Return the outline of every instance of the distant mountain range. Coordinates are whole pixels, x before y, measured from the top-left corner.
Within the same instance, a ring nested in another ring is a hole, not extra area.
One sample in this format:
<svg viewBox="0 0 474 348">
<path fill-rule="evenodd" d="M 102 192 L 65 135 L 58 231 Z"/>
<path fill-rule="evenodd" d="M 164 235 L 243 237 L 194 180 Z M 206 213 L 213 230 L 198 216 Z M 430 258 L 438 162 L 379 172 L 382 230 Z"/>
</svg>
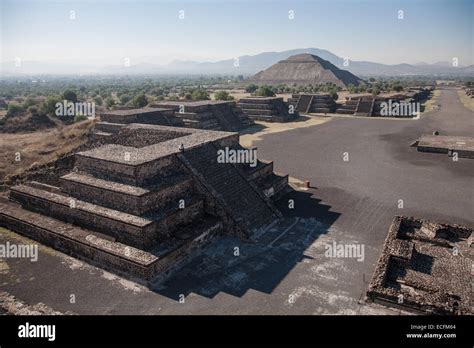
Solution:
<svg viewBox="0 0 474 348">
<path fill-rule="evenodd" d="M 474 65 L 453 67 L 449 62 L 439 62 L 432 64 L 423 63 L 411 64 L 401 63 L 403 64 L 390 65 L 366 61 L 349 61 L 345 66 L 344 59 L 324 49 L 312 48 L 305 48 L 276 52 L 266 52 L 255 55 L 249 55 L 213 62 L 202 62 L 177 60 L 170 63 L 162 65 L 151 62 L 136 64 L 128 67 L 116 65 L 97 68 L 86 67 L 82 70 L 79 66 L 70 67 L 66 65 L 37 62 L 23 62 L 20 70 L 9 68 L 14 66 L 13 62 L 3 63 L 3 73 L 7 75 L 16 73 L 29 74 L 43 73 L 48 74 L 58 73 L 63 74 L 68 72 L 73 73 L 124 74 L 202 74 L 207 75 L 214 74 L 253 75 L 290 56 L 306 53 L 318 56 L 339 68 L 350 72 L 360 77 L 377 76 L 399 76 L 424 75 L 445 76 L 449 75 L 466 76 L 474 76 Z"/>
</svg>

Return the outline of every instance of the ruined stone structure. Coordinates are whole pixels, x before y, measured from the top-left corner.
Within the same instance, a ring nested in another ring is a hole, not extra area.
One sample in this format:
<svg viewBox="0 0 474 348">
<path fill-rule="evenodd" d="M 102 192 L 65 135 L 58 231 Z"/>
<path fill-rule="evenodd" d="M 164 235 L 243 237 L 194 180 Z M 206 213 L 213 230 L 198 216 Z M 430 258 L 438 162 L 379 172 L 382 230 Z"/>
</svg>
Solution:
<svg viewBox="0 0 474 348">
<path fill-rule="evenodd" d="M 237 106 L 249 119 L 271 122 L 286 122 L 296 118 L 298 113 L 294 110 L 293 115 L 290 111 L 288 106 L 281 97 L 256 97 L 246 97 L 239 100 Z"/>
<path fill-rule="evenodd" d="M 227 148 L 241 150 L 238 133 L 234 133 L 142 124 L 121 125 L 116 135 L 106 137 L 112 142 L 75 153 L 70 172 L 60 171 L 57 186 L 38 182 L 27 182 L 10 188 L 9 199 L 0 201 L 0 225 L 73 256 L 119 273 L 147 280 L 164 274 L 182 261 L 189 252 L 219 233 L 230 233 L 246 238 L 281 215 L 274 206 L 273 200 L 288 190 L 288 176 L 274 175 L 272 162 L 257 161 L 254 167 L 246 163 L 218 163 L 218 149 Z"/>
<path fill-rule="evenodd" d="M 332 113 L 336 111 L 337 105 L 336 103 L 329 94 L 325 93 L 308 94 L 304 93 L 305 94 L 293 94 L 292 97 L 288 99 L 288 103 L 293 106 L 298 113 Z"/>
<path fill-rule="evenodd" d="M 452 156 L 456 153 L 458 158 L 474 158 L 474 138 L 472 137 L 451 136 L 435 135 L 423 135 L 411 145 L 417 147 L 417 151 L 421 152 L 442 153 Z"/>
<path fill-rule="evenodd" d="M 125 126 L 134 123 L 152 124 L 159 125 L 180 127 L 184 127 L 184 124 L 182 120 L 174 116 L 174 110 L 162 108 L 153 108 L 145 107 L 147 108 L 135 109 L 126 109 L 110 111 L 107 111 L 100 114 L 100 122 L 97 122 L 94 129 L 94 134 L 95 138 L 106 138 L 116 133 Z"/>
<path fill-rule="evenodd" d="M 381 116 L 382 103 L 391 101 L 393 103 L 416 103 L 421 102 L 429 97 L 431 89 L 427 88 L 421 89 L 412 89 L 406 92 L 395 94 L 382 96 L 373 96 L 372 94 L 350 95 L 346 98 L 346 103 L 338 106 L 335 113 L 341 114 L 345 114 L 357 116 Z"/>
<path fill-rule="evenodd" d="M 125 125 L 132 123 L 154 124 L 181 127 L 213 130 L 234 131 L 239 131 L 253 123 L 250 119 L 237 108 L 235 102 L 231 101 L 167 101 L 153 104 L 149 107 L 141 109 L 135 109 L 108 111 L 101 114 L 100 117 L 101 122 L 97 123 L 95 129 L 96 136 L 101 137 L 109 136 L 117 131 Z"/>
<path fill-rule="evenodd" d="M 415 311 L 439 314 L 473 314 L 472 297 L 472 289 L 473 275 L 472 271 L 474 254 L 472 244 L 473 240 L 472 229 L 464 226 L 441 224 L 426 220 L 396 216 L 392 223 L 367 293 L 368 299 L 385 304 Z"/>
<path fill-rule="evenodd" d="M 175 112 L 175 116 L 179 118 L 183 121 L 185 127 L 203 129 L 230 131 L 238 131 L 254 123 L 237 108 L 235 101 L 215 101 L 205 100 L 203 101 L 170 101 L 160 102 L 152 105 L 158 107 L 171 109 Z"/>
<path fill-rule="evenodd" d="M 309 54 L 298 54 L 281 61 L 258 73 L 247 82 L 259 85 L 276 85 L 281 84 L 294 85 L 310 85 L 331 83 L 337 86 L 344 87 L 350 84 L 357 86 L 363 81 L 348 71 L 339 69 L 331 63 L 317 56 Z"/>
</svg>

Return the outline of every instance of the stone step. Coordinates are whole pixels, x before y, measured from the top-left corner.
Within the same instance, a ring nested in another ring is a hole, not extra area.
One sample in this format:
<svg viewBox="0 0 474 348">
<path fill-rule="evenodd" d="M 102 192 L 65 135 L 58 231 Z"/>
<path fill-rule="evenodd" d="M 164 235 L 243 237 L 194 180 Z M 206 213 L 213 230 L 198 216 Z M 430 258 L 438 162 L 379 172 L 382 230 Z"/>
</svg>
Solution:
<svg viewBox="0 0 474 348">
<path fill-rule="evenodd" d="M 95 140 L 104 139 L 108 138 L 112 135 L 114 134 L 106 132 L 105 132 L 94 130 L 92 133 L 92 138 Z"/>
<path fill-rule="evenodd" d="M 248 180 L 253 180 L 264 177 L 273 173 L 273 161 L 258 160 L 256 167 L 252 167 L 248 164 L 244 164 L 238 166 L 241 168 L 244 175 L 246 176 Z"/>
<path fill-rule="evenodd" d="M 307 112 L 309 108 L 313 98 L 309 95 L 300 95 L 299 99 L 297 103 L 296 110 L 299 112 L 303 112 L 303 113 Z"/>
<path fill-rule="evenodd" d="M 104 132 L 116 134 L 117 133 L 126 125 L 118 123 L 102 122 L 97 122 L 94 126 L 94 130 Z"/>
<path fill-rule="evenodd" d="M 274 109 L 256 109 L 246 108 L 241 110 L 246 114 L 250 114 L 267 115 L 278 115 L 278 110 Z"/>
<path fill-rule="evenodd" d="M 74 155 L 75 159 L 74 164 L 78 171 L 90 174 L 92 176 L 106 180 L 109 180 L 133 186 L 142 186 L 156 181 L 157 176 L 171 175 L 181 170 L 179 162 L 171 156 L 160 158 L 155 161 L 137 164 L 133 162 L 139 152 L 136 148 L 112 144 L 108 144 L 100 147 L 102 152 L 100 157 L 94 154 L 94 150 L 79 152 Z M 105 158 L 108 152 L 116 154 L 114 161 L 109 161 Z M 131 160 L 127 162 L 124 158 L 128 152 Z"/>
<path fill-rule="evenodd" d="M 236 107 L 240 110 L 247 109 L 273 109 L 273 104 L 265 104 L 247 103 L 238 103 Z"/>
<path fill-rule="evenodd" d="M 310 112 L 315 113 L 327 113 L 331 112 L 331 109 L 329 108 L 315 108 L 311 107 Z"/>
<path fill-rule="evenodd" d="M 23 209 L 18 204 L 0 202 L 0 225 L 34 240 L 77 258 L 85 260 L 104 268 L 126 274 L 132 274 L 148 280 L 153 274 L 153 266 L 160 259 L 151 254 L 124 244 L 99 237 L 90 231 L 41 214 Z"/>
<path fill-rule="evenodd" d="M 317 103 L 313 102 L 311 106 L 311 108 L 331 108 L 336 106 L 336 104 L 334 103 Z"/>
<path fill-rule="evenodd" d="M 175 112 L 176 117 L 183 118 L 181 119 L 196 120 L 204 120 L 213 119 L 215 118 L 212 112 L 206 111 L 208 112 Z"/>
<path fill-rule="evenodd" d="M 26 186 L 21 185 L 10 188 L 10 199 L 21 204 L 23 208 L 35 212 L 73 224 L 109 235 L 113 237 L 118 241 L 140 248 L 144 248 L 154 243 L 156 239 L 155 224 L 153 220 L 129 214 L 69 197 Z"/>
<path fill-rule="evenodd" d="M 225 164 L 217 163 L 217 149 L 213 144 L 208 144 L 201 147 L 188 151 L 186 151 L 182 154 L 186 160 L 184 165 L 187 165 L 201 177 L 204 184 L 211 187 L 213 192 L 216 192 L 228 208 L 227 212 L 233 216 L 236 221 L 241 221 L 246 227 L 248 231 L 255 229 L 270 221 L 273 216 L 273 212 L 264 199 L 239 172 L 233 164 Z"/>
<path fill-rule="evenodd" d="M 143 109 L 125 110 L 105 112 L 100 115 L 100 119 L 102 122 L 119 123 L 123 124 L 138 123 L 154 124 L 163 125 L 173 125 L 175 121 L 174 111 L 170 109 L 144 108 Z"/>
<path fill-rule="evenodd" d="M 253 120 L 257 120 L 271 122 L 274 120 L 274 116 L 270 115 L 251 114 L 250 114 L 248 114 L 248 117 Z"/>
<path fill-rule="evenodd" d="M 149 212 L 142 216 L 134 215 L 86 202 L 70 197 L 59 195 L 21 185 L 11 188 L 10 198 L 16 202 L 20 203 L 25 209 L 40 213 L 72 224 L 109 235 L 121 242 L 143 249 L 148 249 L 161 240 L 166 239 L 170 232 L 181 225 L 189 224 L 204 213 L 204 201 L 199 195 L 182 197 L 185 204 L 184 208 L 180 208 L 179 201 L 171 201 L 162 208 L 154 211 Z"/>
<path fill-rule="evenodd" d="M 280 102 L 284 101 L 283 100 L 283 98 L 279 97 L 244 97 L 239 100 L 239 105 L 240 103 L 249 104 L 272 104 Z"/>
<path fill-rule="evenodd" d="M 288 183 L 288 175 L 277 173 L 272 173 L 264 177 L 256 180 L 257 187 L 258 185 L 267 197 L 271 197 L 273 199 L 277 199 L 290 190 Z"/>
<path fill-rule="evenodd" d="M 85 173 L 72 172 L 61 177 L 61 188 L 70 196 L 91 203 L 118 210 L 136 215 L 141 215 L 149 211 L 159 209 L 165 206 L 169 201 L 178 201 L 179 197 L 183 196 L 192 191 L 192 178 L 185 174 L 180 174 L 160 179 L 156 184 L 145 187 L 139 187 L 96 178 Z"/>
<path fill-rule="evenodd" d="M 56 219 L 23 209 L 17 204 L 11 202 L 5 203 L 0 201 L 0 225 L 50 247 L 74 257 L 118 274 L 147 281 L 157 277 L 165 276 L 178 267 L 183 260 L 191 251 L 209 241 L 213 236 L 222 232 L 222 222 L 212 217 L 207 218 L 193 226 L 184 228 L 178 232 L 165 243 L 156 246 L 150 253 L 119 242 L 103 238 L 92 231 L 68 224 Z"/>
<path fill-rule="evenodd" d="M 210 108 L 212 111 L 214 116 L 220 125 L 223 130 L 228 131 L 232 131 L 236 132 L 240 130 L 244 127 L 240 118 L 237 114 L 234 113 L 235 106 L 232 104 L 223 104 L 221 105 L 211 105 Z"/>
</svg>

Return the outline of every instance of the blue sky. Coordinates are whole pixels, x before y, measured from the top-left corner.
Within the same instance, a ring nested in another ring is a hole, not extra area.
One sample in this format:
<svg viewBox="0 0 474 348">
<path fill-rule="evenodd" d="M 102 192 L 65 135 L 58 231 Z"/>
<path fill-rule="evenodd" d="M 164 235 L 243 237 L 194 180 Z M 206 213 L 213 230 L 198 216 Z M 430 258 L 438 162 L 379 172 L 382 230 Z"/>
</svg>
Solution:
<svg viewBox="0 0 474 348">
<path fill-rule="evenodd" d="M 387 64 L 448 61 L 457 56 L 461 65 L 473 64 L 474 0 L 421 0 L 399 1 L 392 0 L 253 1 L 212 1 L 208 0 L 182 1 L 137 0 L 123 1 L 102 0 L 64 1 L 1 0 L 1 61 L 11 61 L 17 56 L 24 60 L 68 60 L 94 64 L 121 64 L 126 56 L 134 63 L 145 61 L 163 64 L 174 59 L 210 61 L 269 51 L 280 51 L 297 48 L 314 47 L 325 49 L 351 60 L 368 60 Z M 397 10 L 404 10 L 404 20 L 397 19 Z M 295 18 L 290 20 L 287 13 L 294 10 Z M 70 20 L 70 11 L 75 11 L 76 19 Z M 179 19 L 179 10 L 184 10 L 184 19 Z"/>
</svg>

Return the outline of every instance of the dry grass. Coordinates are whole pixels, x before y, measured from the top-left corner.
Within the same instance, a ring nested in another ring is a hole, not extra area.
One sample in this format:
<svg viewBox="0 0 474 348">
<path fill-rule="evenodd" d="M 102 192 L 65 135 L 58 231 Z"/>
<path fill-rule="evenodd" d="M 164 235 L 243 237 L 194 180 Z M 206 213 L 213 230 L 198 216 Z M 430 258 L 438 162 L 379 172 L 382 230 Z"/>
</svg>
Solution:
<svg viewBox="0 0 474 348">
<path fill-rule="evenodd" d="M 461 101 L 465 107 L 474 112 L 474 98 L 472 98 L 467 95 L 466 94 L 464 90 L 460 89 L 459 91 L 458 89 L 458 94 Z"/>
<path fill-rule="evenodd" d="M 305 127 L 313 126 L 321 124 L 330 120 L 330 118 L 326 117 L 322 117 L 314 116 L 310 117 L 306 116 L 300 116 L 296 121 L 283 123 L 277 123 L 258 121 L 254 122 L 257 123 L 243 131 L 240 137 L 240 142 L 243 146 L 248 147 L 254 146 L 254 143 L 262 139 L 263 136 L 274 133 L 282 132 Z"/>
<path fill-rule="evenodd" d="M 0 181 L 4 182 L 7 177 L 20 174 L 26 170 L 55 160 L 61 156 L 71 151 L 75 148 L 86 142 L 93 125 L 93 121 L 87 120 L 75 124 L 44 130 L 29 133 L 1 134 L 0 141 Z M 18 152 L 20 157 L 17 156 Z"/>
<path fill-rule="evenodd" d="M 422 114 L 425 113 L 432 111 L 438 108 L 438 99 L 441 93 L 442 92 L 438 89 L 436 89 L 433 91 L 433 95 L 424 103 L 424 110 Z"/>
</svg>

